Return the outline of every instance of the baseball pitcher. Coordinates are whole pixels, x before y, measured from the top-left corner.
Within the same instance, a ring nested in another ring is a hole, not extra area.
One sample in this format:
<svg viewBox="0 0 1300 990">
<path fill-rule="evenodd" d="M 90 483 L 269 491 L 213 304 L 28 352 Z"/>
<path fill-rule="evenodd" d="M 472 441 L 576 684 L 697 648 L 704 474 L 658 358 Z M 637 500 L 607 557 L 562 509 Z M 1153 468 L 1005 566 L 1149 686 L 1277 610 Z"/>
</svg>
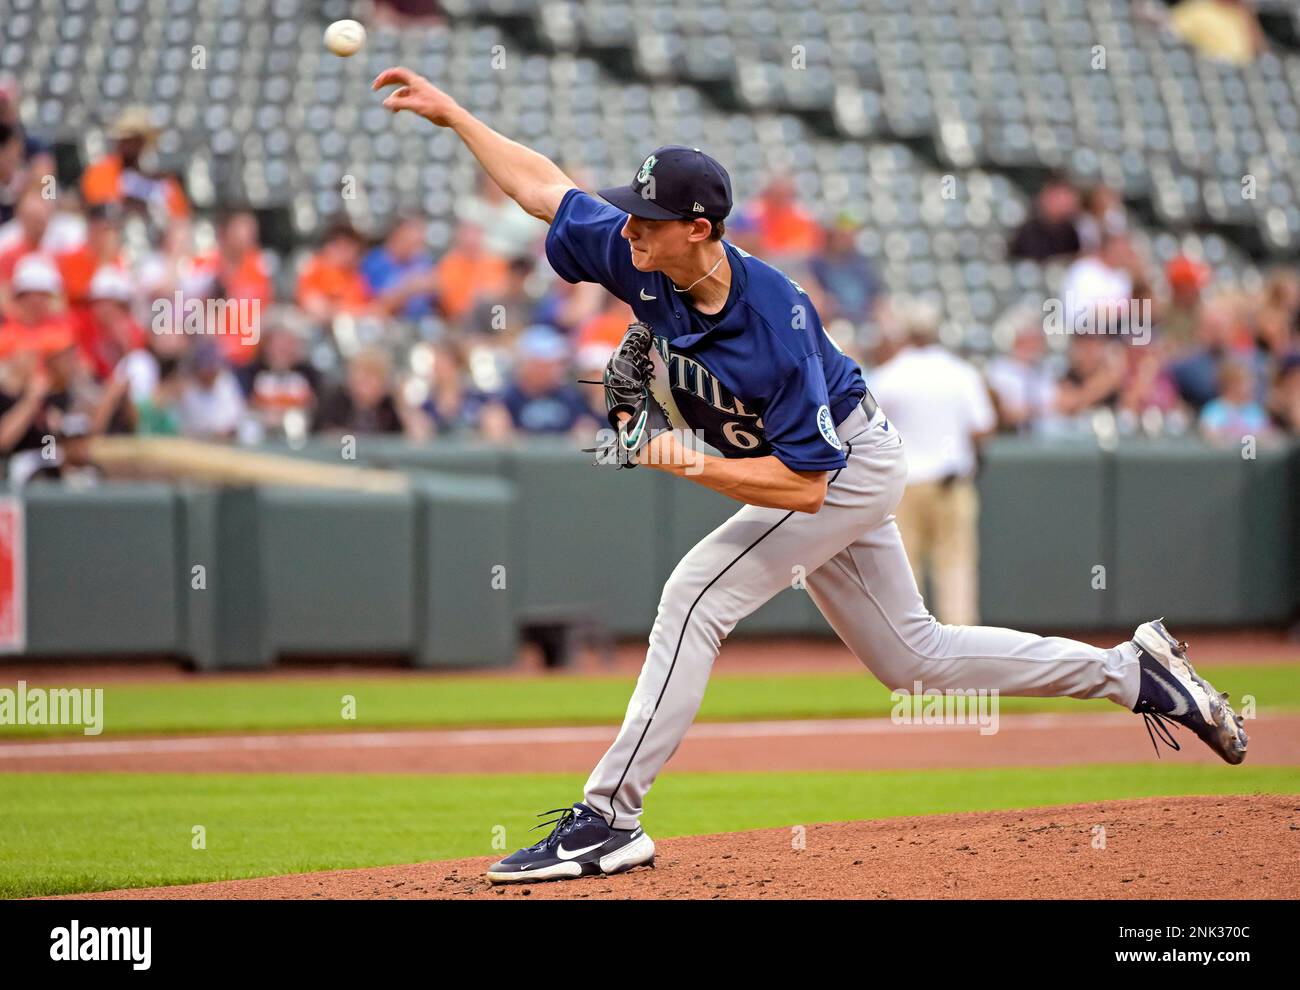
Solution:
<svg viewBox="0 0 1300 990">
<path fill-rule="evenodd" d="M 1178 749 L 1169 722 L 1188 728 L 1231 765 L 1243 761 L 1248 741 L 1239 716 L 1187 661 L 1186 648 L 1157 620 L 1141 624 L 1132 640 L 1107 649 L 1000 628 L 942 625 L 929 613 L 918 591 L 893 515 L 908 476 L 903 441 L 867 389 L 859 367 L 831 341 L 805 291 L 782 272 L 726 242 L 723 227 L 734 201 L 727 170 L 697 147 L 663 146 L 644 159 L 628 185 L 587 194 L 544 156 L 497 133 L 424 78 L 402 67 L 379 74 L 372 88 L 398 87 L 383 102 L 392 112 L 411 111 L 457 134 L 501 189 L 529 213 L 550 223 L 546 255 L 561 278 L 598 283 L 631 307 L 637 317 L 603 375 L 612 434 L 600 458 L 675 473 L 744 504 L 679 562 L 663 590 L 645 662 L 619 734 L 587 780 L 583 801 L 557 811 L 547 838 L 492 865 L 487 878 L 501 884 L 615 873 L 653 862 L 654 843 L 639 824 L 646 792 L 679 745 L 697 713 L 720 644 L 737 623 L 804 573 L 807 590 L 836 633 L 871 672 L 890 688 L 995 690 L 1005 695 L 1105 698 L 1144 716 L 1149 734 Z M 652 347 L 666 368 L 656 386 L 666 386 L 680 417 L 723 456 L 707 455 L 681 440 L 651 389 Z"/>
</svg>

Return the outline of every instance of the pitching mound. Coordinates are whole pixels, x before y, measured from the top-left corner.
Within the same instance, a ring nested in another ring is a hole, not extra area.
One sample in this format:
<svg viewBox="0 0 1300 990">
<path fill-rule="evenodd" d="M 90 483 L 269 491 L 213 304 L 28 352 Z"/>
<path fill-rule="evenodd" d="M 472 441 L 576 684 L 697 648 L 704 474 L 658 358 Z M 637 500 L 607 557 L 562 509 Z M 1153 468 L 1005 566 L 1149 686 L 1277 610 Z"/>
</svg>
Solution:
<svg viewBox="0 0 1300 990">
<path fill-rule="evenodd" d="M 622 876 L 493 888 L 481 878 L 492 857 L 80 895 L 101 898 L 393 899 L 515 897 L 589 899 L 670 898 L 1294 898 L 1300 895 L 1300 796 L 1260 796 L 1155 798 L 1021 810 L 838 823 L 661 840 L 656 869 L 640 868 Z"/>
</svg>

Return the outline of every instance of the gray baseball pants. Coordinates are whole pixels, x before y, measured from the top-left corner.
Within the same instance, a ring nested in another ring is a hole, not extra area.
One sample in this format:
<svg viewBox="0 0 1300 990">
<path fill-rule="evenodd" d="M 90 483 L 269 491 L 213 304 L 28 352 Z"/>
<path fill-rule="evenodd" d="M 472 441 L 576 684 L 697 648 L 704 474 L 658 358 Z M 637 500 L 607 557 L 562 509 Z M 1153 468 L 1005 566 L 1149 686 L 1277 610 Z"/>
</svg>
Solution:
<svg viewBox="0 0 1300 990">
<path fill-rule="evenodd" d="M 1104 650 L 1064 638 L 1039 636 L 1003 628 L 941 624 L 929 613 L 919 593 L 893 514 L 905 487 L 907 469 L 902 440 L 880 410 L 870 420 L 860 406 L 836 428 L 847 452 L 847 465 L 832 475 L 824 505 L 815 515 L 747 505 L 698 543 L 678 564 L 664 587 L 644 664 L 618 736 L 588 778 L 584 801 L 616 828 L 635 828 L 652 782 L 677 749 L 698 712 L 720 644 L 737 623 L 803 574 L 808 592 L 833 629 L 858 658 L 887 688 L 911 691 L 918 680 L 924 689 L 997 690 L 1002 695 L 1104 698 L 1132 709 L 1140 683 L 1136 650 L 1129 642 Z"/>
</svg>

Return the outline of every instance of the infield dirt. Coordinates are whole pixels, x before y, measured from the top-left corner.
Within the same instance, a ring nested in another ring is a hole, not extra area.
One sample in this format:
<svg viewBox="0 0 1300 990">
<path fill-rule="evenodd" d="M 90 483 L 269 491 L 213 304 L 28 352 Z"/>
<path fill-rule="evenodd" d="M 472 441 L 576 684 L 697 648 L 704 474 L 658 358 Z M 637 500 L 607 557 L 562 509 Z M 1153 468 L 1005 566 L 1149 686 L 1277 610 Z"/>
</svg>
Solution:
<svg viewBox="0 0 1300 990">
<path fill-rule="evenodd" d="M 1153 798 L 1032 809 L 822 824 L 660 840 L 656 868 L 640 868 L 622 876 L 504 887 L 492 887 L 481 876 L 493 857 L 78 895 L 106 899 L 298 899 L 559 898 L 563 899 L 1000 898 L 1275 898 L 1300 897 L 1300 794 L 1256 796 Z"/>
</svg>

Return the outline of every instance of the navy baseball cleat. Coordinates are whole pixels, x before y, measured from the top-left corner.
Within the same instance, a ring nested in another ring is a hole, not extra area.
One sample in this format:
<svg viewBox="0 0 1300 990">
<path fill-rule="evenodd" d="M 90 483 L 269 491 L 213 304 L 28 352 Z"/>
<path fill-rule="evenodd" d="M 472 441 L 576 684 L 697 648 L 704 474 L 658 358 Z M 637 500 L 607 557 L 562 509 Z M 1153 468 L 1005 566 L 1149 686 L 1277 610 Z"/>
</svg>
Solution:
<svg viewBox="0 0 1300 990">
<path fill-rule="evenodd" d="M 1206 680 L 1198 675 L 1187 660 L 1187 644 L 1179 642 L 1165 628 L 1161 619 L 1139 625 L 1132 642 L 1138 650 L 1141 667 L 1139 697 L 1133 711 L 1143 715 L 1149 735 L 1159 756 L 1156 736 L 1177 751 L 1181 748 L 1165 723 L 1173 722 L 1188 728 L 1229 764 L 1240 764 L 1245 759 L 1248 741 L 1241 718 L 1233 712 L 1226 693 L 1219 694 Z"/>
<path fill-rule="evenodd" d="M 584 804 L 578 803 L 571 808 L 542 812 L 561 816 L 534 826 L 555 825 L 550 834 L 538 844 L 521 850 L 491 866 L 487 873 L 488 880 L 494 884 L 530 882 L 622 873 L 636 866 L 654 864 L 655 844 L 640 826 L 625 830 L 611 828 L 602 817 Z"/>
</svg>

